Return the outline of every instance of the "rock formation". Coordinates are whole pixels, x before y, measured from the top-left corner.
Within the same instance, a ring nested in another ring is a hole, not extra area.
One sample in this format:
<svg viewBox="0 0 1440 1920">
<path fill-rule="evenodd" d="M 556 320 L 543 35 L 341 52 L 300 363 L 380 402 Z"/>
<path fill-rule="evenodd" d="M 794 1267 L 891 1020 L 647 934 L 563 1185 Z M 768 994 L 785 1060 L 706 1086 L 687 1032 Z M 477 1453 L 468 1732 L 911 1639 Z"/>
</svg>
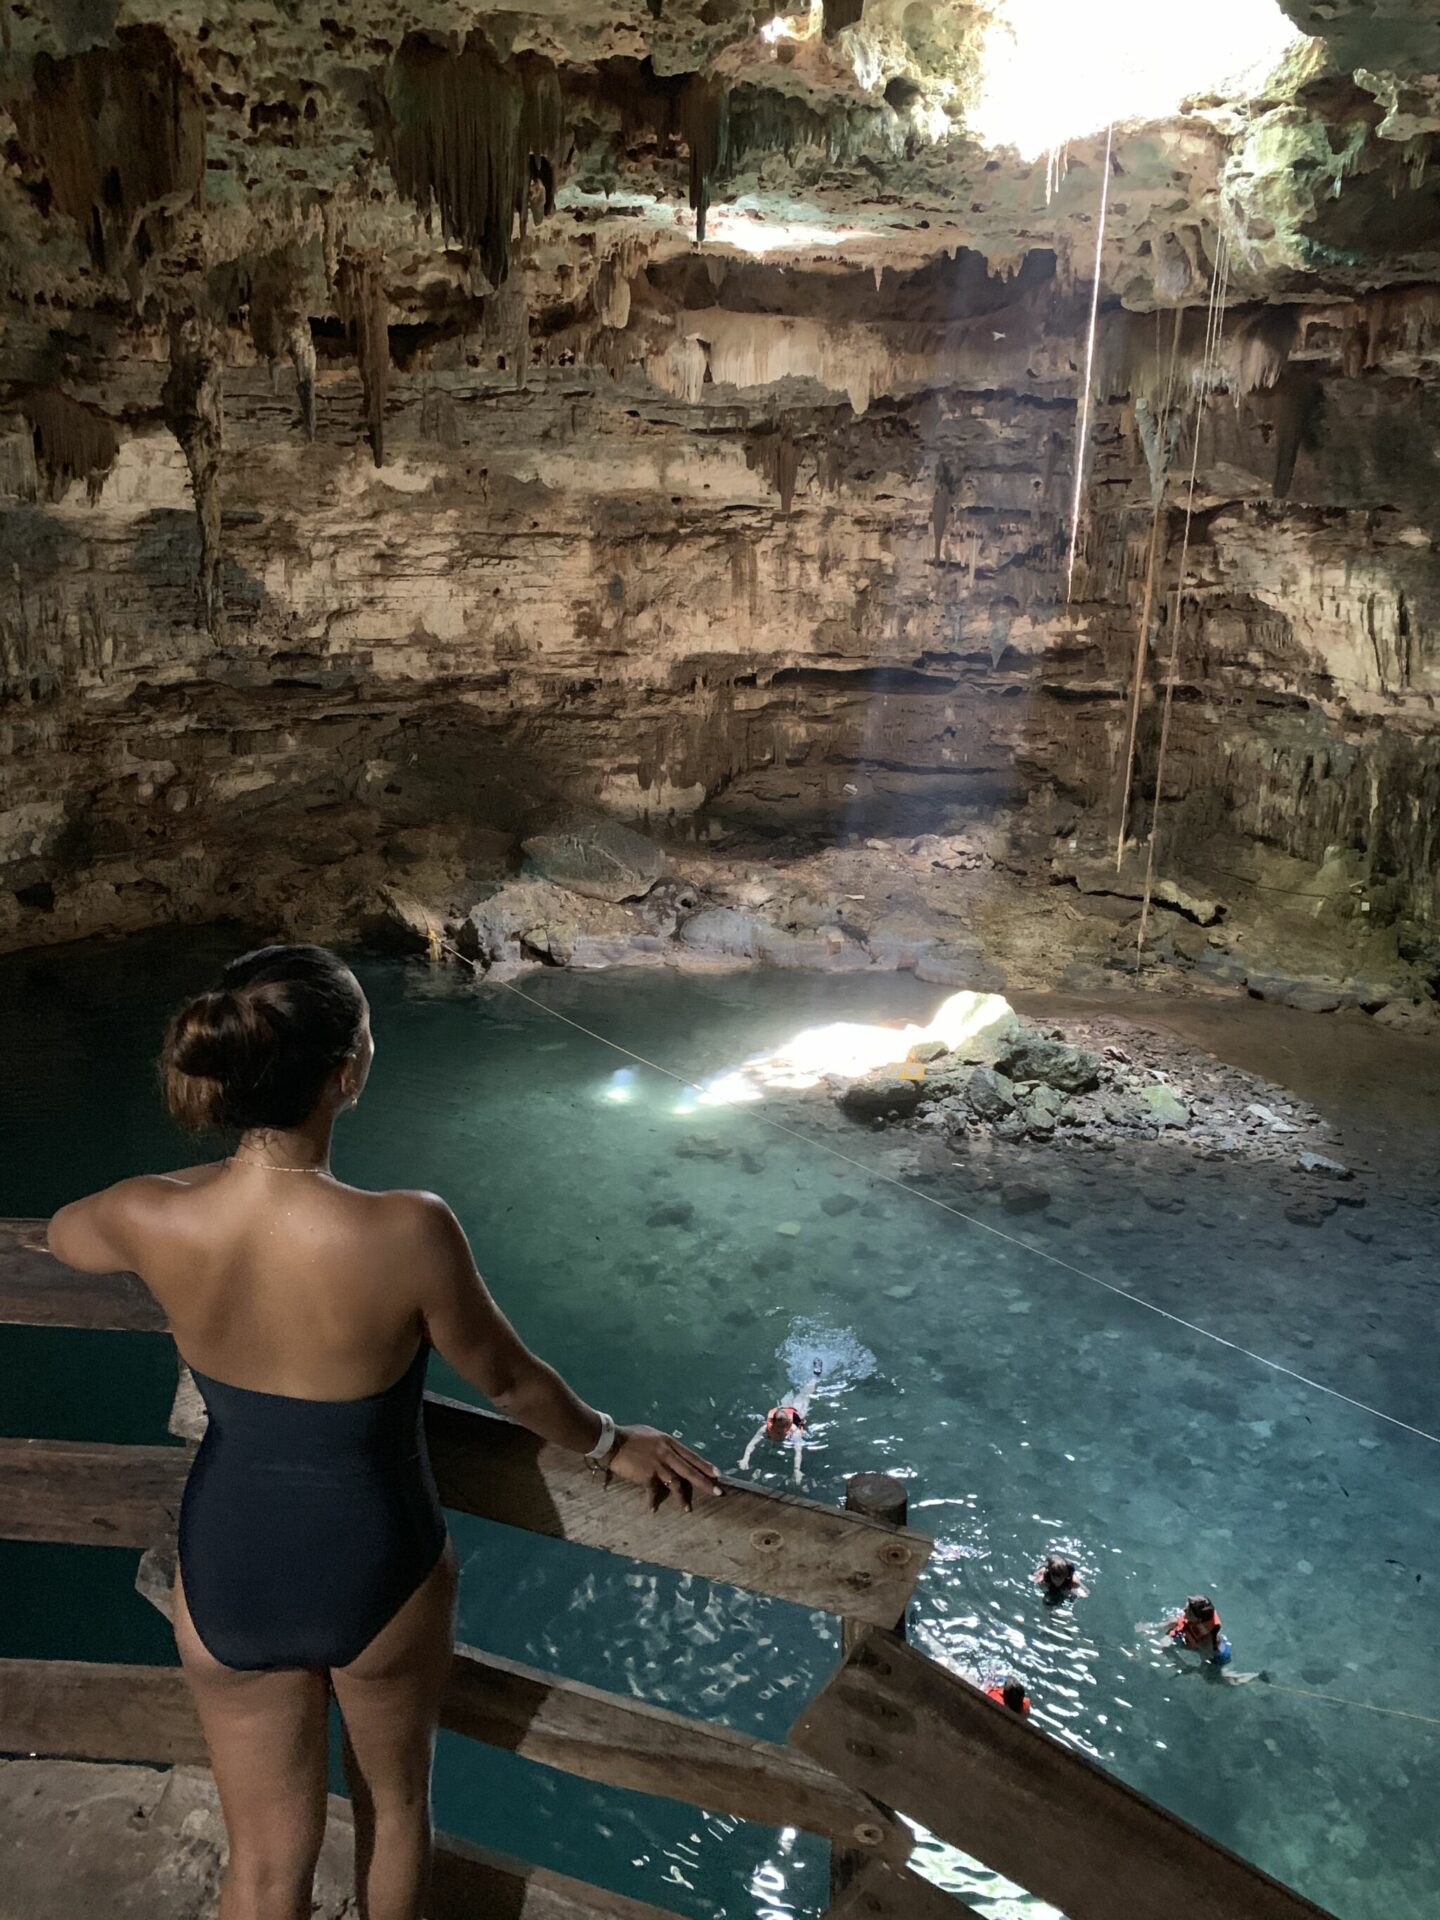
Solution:
<svg viewBox="0 0 1440 1920">
<path fill-rule="evenodd" d="M 338 937 L 392 923 L 395 888 L 453 927 L 519 867 L 540 808 L 623 820 L 670 844 L 672 874 L 743 914 L 748 873 L 784 857 L 798 899 L 826 845 L 912 885 L 903 910 L 964 917 L 964 940 L 1034 981 L 1143 957 L 1208 980 L 1400 1006 L 1431 1001 L 1440 975 L 1440 593 L 1434 441 L 1440 421 L 1440 47 L 1434 27 L 1288 0 L 1302 39 L 1264 82 L 1113 133 L 1094 340 L 1088 338 L 1105 133 L 1033 162 L 972 137 L 978 65 L 995 6 L 866 0 L 768 11 L 722 0 L 504 13 L 474 6 L 58 5 L 13 8 L 3 55 L 0 394 L 0 940 L 11 947 L 222 912 Z M 671 902 L 597 908 L 679 947 L 686 913 Z M 959 874 L 912 849 L 977 834 L 984 867 Z M 1078 407 L 1089 363 L 1093 396 L 1071 573 Z M 821 924 L 846 919 L 847 870 L 833 869 Z M 895 902 L 864 953 L 896 950 Z"/>
</svg>

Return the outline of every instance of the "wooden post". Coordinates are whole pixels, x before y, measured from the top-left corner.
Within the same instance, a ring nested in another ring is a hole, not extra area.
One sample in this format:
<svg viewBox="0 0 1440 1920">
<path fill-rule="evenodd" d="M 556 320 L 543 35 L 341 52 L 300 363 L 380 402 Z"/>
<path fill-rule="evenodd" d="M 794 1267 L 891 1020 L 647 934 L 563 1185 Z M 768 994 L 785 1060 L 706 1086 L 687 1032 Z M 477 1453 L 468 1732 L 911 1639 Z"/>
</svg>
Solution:
<svg viewBox="0 0 1440 1920">
<path fill-rule="evenodd" d="M 899 1528 L 905 1527 L 908 1513 L 908 1491 L 904 1482 L 890 1475 L 867 1473 L 850 1476 L 846 1484 L 845 1510 Z M 832 1845 L 830 1868 L 830 1898 L 833 1903 L 848 1886 L 871 1856 Z M 842 1653 L 847 1658 L 868 1632 L 865 1621 L 842 1617 L 841 1630 Z M 893 1629 L 903 1639 L 906 1629 L 906 1619 L 903 1613 Z"/>
</svg>

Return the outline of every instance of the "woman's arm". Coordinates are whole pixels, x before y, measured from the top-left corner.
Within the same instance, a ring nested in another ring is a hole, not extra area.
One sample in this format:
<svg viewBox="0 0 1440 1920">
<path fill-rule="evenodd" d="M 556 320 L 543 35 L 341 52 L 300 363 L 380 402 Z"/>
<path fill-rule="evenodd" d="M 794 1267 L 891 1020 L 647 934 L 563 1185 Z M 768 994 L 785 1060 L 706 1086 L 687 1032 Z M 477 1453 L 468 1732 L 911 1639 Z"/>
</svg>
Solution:
<svg viewBox="0 0 1440 1920">
<path fill-rule="evenodd" d="M 132 1270 L 135 1262 L 135 1223 L 145 1205 L 163 1197 L 166 1186 L 191 1185 L 214 1175 L 215 1168 L 209 1165 L 178 1170 L 171 1174 L 135 1176 L 61 1207 L 47 1224 L 47 1248 L 61 1262 L 82 1272 L 103 1273 Z"/>
<path fill-rule="evenodd" d="M 66 1266 L 88 1273 L 109 1273 L 130 1269 L 132 1258 L 129 1249 L 128 1222 L 134 1182 L 127 1180 L 100 1192 L 69 1203 L 58 1210 L 48 1224 L 47 1249 Z"/>
<path fill-rule="evenodd" d="M 433 1194 L 409 1193 L 401 1196 L 408 1210 L 407 1227 L 414 1240 L 413 1261 L 421 1309 L 433 1346 L 457 1373 L 509 1416 L 545 1440 L 583 1454 L 596 1445 L 601 1432 L 601 1417 L 551 1368 L 525 1346 L 491 1296 L 477 1270 L 465 1234 L 448 1206 Z M 696 1485 L 718 1494 L 716 1469 L 675 1439 L 646 1427 L 619 1427 L 620 1439 L 606 1466 L 619 1477 L 648 1487 L 654 1507 L 667 1491 L 677 1493 L 687 1508 Z"/>
</svg>

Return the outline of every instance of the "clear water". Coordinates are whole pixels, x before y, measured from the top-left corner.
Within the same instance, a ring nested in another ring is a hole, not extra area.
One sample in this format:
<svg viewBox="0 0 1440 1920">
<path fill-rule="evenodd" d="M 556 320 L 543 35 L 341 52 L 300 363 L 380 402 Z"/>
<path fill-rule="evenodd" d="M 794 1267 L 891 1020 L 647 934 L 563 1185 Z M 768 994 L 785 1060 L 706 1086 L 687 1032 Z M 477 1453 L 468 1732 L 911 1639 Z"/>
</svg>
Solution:
<svg viewBox="0 0 1440 1920">
<path fill-rule="evenodd" d="M 369 1094 L 337 1136 L 337 1170 L 360 1184 L 433 1186 L 456 1205 L 497 1296 L 535 1347 L 616 1415 L 667 1424 L 732 1468 L 761 1415 L 817 1350 L 829 1365 L 806 1461 L 807 1492 L 836 1500 L 850 1472 L 885 1469 L 909 1480 L 913 1519 L 940 1542 L 914 1605 L 913 1637 L 934 1656 L 976 1677 L 1014 1667 L 1030 1684 L 1037 1722 L 1347 1920 L 1419 1920 L 1435 1912 L 1434 1786 L 1440 1754 L 1433 1544 L 1440 1519 L 1440 1448 L 1256 1364 L 759 1123 L 754 1107 L 701 1108 L 648 1070 L 622 1076 L 607 1049 L 505 993 L 480 994 L 394 964 L 361 967 L 374 1003 L 379 1051 Z M 1434 1430 L 1435 1214 L 1422 1201 L 1383 1193 L 1316 1228 L 1290 1225 L 1265 1179 L 1211 1163 L 1140 1175 L 1120 1159 L 1011 1152 L 1004 1163 L 1051 1190 L 1047 1210 L 1015 1219 L 980 1191 L 977 1163 L 946 1167 L 925 1191 L 1318 1380 Z M 477 1645 L 778 1740 L 837 1656 L 829 1618 L 461 1518 L 462 1635 Z M 72 1194 L 178 1156 L 152 1093 L 149 1065 L 162 1012 L 237 943 L 217 932 L 0 961 L 0 1054 L 6 1078 L 0 1212 L 41 1214 Z M 707 1920 L 779 1920 L 824 1908 L 825 1848 L 818 1842 L 599 1788 L 443 1738 L 436 1808 L 445 1827 Z M 828 1019 L 929 1015 L 941 994 L 910 981 L 744 973 L 699 979 L 644 973 L 530 982 L 545 1004 L 696 1077 Z M 159 1439 L 174 1379 L 163 1341 L 0 1329 L 6 1431 Z M 0 1546 L 7 1652 L 168 1660 L 164 1624 L 130 1593 L 132 1554 Z M 1242 1671 L 1267 1670 L 1276 1684 L 1220 1686 L 1154 1655 L 1143 1631 L 1195 1589 L 1215 1594 Z M 819 1106 L 802 1126 L 884 1173 L 912 1164 L 909 1138 L 845 1127 Z M 926 1868 L 997 1917 L 1041 1911 L 930 1843 Z M 1081 1562 L 1093 1595 L 1068 1609 L 1046 1610 L 1028 1577 L 1053 1544 Z M 790 1456 L 761 1447 L 759 1477 L 785 1486 Z M 463 1392 L 437 1363 L 431 1385 Z"/>
</svg>

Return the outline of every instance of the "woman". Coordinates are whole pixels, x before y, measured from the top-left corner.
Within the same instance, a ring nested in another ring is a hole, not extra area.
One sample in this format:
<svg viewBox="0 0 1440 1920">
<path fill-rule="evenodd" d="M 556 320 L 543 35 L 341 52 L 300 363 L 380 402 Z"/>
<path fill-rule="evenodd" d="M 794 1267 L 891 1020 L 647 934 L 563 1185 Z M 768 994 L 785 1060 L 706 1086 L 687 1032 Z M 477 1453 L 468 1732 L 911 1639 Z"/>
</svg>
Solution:
<svg viewBox="0 0 1440 1920">
<path fill-rule="evenodd" d="M 338 1182 L 328 1168 L 333 1122 L 361 1096 L 374 1053 L 366 999 L 352 972 L 324 948 L 273 945 L 242 956 L 169 1023 L 160 1064 L 167 1104 L 182 1125 L 239 1135 L 225 1161 L 131 1180 L 62 1208 L 49 1225 L 49 1247 L 62 1262 L 87 1272 L 136 1271 L 160 1303 L 211 1414 L 182 1502 L 174 1612 L 177 1644 L 208 1744 L 230 1842 L 219 1920 L 304 1920 L 326 1811 L 328 1697 L 332 1687 L 343 1719 L 355 1821 L 359 1910 L 366 1920 L 418 1920 L 431 1848 L 430 1774 L 437 1717 L 452 1655 L 457 1576 L 425 1451 L 420 1401 L 431 1345 L 469 1382 L 531 1431 L 661 1498 L 720 1492 L 714 1468 L 676 1440 L 647 1427 L 615 1427 L 524 1347 L 485 1289 L 454 1214 L 432 1193 L 363 1191 Z"/>
</svg>

